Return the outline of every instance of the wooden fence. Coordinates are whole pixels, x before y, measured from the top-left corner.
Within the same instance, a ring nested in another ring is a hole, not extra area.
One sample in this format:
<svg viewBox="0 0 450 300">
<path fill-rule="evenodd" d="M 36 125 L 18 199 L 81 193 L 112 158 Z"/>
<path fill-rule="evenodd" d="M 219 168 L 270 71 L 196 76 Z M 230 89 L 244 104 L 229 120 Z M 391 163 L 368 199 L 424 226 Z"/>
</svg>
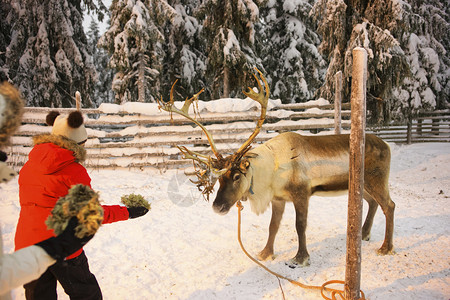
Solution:
<svg viewBox="0 0 450 300">
<path fill-rule="evenodd" d="M 168 112 L 161 111 L 153 114 L 123 111 L 117 112 L 109 112 L 99 109 L 82 109 L 89 138 L 86 144 L 87 154 L 86 166 L 91 168 L 144 167 L 170 168 L 185 166 L 191 162 L 182 159 L 175 145 L 184 145 L 195 151 L 202 153 L 210 153 L 210 148 L 205 135 L 198 126 L 183 117 L 176 115 L 170 116 Z M 303 104 L 293 104 L 285 105 L 279 104 L 268 110 L 265 123 L 255 140 L 256 143 L 261 143 L 284 131 L 301 131 L 305 133 L 332 130 L 334 126 L 333 105 L 321 105 L 314 102 Z M 260 114 L 259 110 L 250 110 L 224 113 L 212 112 L 202 112 L 198 119 L 212 134 L 217 147 L 222 153 L 230 153 L 237 149 L 249 136 L 254 129 Z M 10 153 L 8 163 L 18 169 L 24 164 L 32 147 L 32 136 L 37 134 L 50 132 L 51 128 L 45 124 L 45 116 L 51 110 L 56 110 L 62 113 L 67 113 L 74 109 L 55 109 L 26 107 L 23 119 L 23 123 L 12 139 L 12 146 L 8 149 Z M 343 120 L 342 128 L 350 128 L 350 120 Z M 342 117 L 348 119 L 350 115 L 350 110 L 343 110 Z M 350 109 L 348 105 L 343 108 Z"/>
<path fill-rule="evenodd" d="M 186 145 L 189 149 L 202 153 L 210 153 L 210 147 L 204 134 L 198 126 L 194 126 L 189 120 L 177 115 L 170 116 L 168 112 L 143 113 L 133 110 L 112 112 L 100 109 L 82 109 L 89 138 L 86 144 L 87 153 L 86 168 L 115 168 L 119 167 L 132 168 L 152 167 L 161 168 L 177 168 L 191 165 L 190 161 L 182 160 L 176 145 Z M 255 143 L 261 143 L 285 131 L 295 131 L 305 134 L 334 134 L 334 106 L 313 101 L 308 103 L 292 104 L 284 104 L 278 103 L 268 110 L 266 119 L 261 131 L 255 139 Z M 227 112 L 202 112 L 198 119 L 212 134 L 217 147 L 221 153 L 232 153 L 246 140 L 254 129 L 260 113 L 258 109 L 245 111 Z M 51 128 L 45 124 L 45 117 L 50 110 L 56 110 L 66 114 L 74 109 L 55 109 L 26 107 L 23 119 L 23 123 L 12 139 L 12 146 L 6 150 L 9 152 L 9 164 L 18 170 L 24 164 L 32 147 L 32 135 L 50 132 Z M 438 114 L 427 115 L 416 120 L 411 128 L 412 142 L 423 141 L 450 141 L 449 132 L 450 111 L 446 110 Z M 407 142 L 406 126 L 397 126 L 368 128 L 367 132 L 373 132 L 389 142 Z M 341 126 L 344 131 L 350 129 L 350 103 L 342 104 L 342 119 Z"/>
<path fill-rule="evenodd" d="M 432 142 L 450 142 L 450 109 L 438 110 L 431 112 L 422 112 L 405 124 L 392 124 L 388 126 L 376 126 L 368 127 L 367 132 L 375 134 L 387 142 L 404 143 L 411 144 L 409 143 Z"/>
</svg>

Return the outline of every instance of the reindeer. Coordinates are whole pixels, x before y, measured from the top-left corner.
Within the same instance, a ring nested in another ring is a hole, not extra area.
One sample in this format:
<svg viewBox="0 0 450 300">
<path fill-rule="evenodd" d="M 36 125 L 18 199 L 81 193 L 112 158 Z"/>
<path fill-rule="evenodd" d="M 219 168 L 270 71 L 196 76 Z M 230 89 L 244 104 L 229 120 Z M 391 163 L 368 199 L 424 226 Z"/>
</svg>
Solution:
<svg viewBox="0 0 450 300">
<path fill-rule="evenodd" d="M 204 126 L 188 114 L 189 107 L 203 90 L 186 100 L 182 109 L 178 109 L 174 106 L 173 95 L 173 84 L 169 102 L 159 101 L 161 109 L 179 114 L 189 119 L 202 128 L 207 137 L 215 157 L 191 151 L 185 147 L 178 147 L 185 157 L 193 160 L 198 180 L 194 182 L 208 200 L 218 179 L 220 185 L 213 206 L 214 211 L 225 215 L 238 200 L 249 200 L 253 213 L 262 214 L 271 204 L 272 212 L 267 243 L 258 256 L 259 260 L 274 259 L 274 242 L 285 207 L 286 202 L 293 202 L 296 214 L 296 229 L 298 237 L 298 252 L 290 261 L 290 267 L 310 265 L 310 257 L 307 250 L 305 233 L 307 222 L 308 206 L 310 197 L 315 194 L 339 193 L 348 190 L 349 178 L 349 135 L 305 136 L 291 132 L 282 133 L 252 150 L 250 145 L 261 129 L 266 113 L 269 94 L 269 88 L 266 80 L 261 72 L 257 69 L 265 86 L 265 94 L 257 76 L 253 74 L 258 84 L 258 93 L 249 88 L 247 92 L 243 91 L 246 96 L 261 104 L 261 114 L 254 131 L 246 142 L 234 154 L 224 157 L 218 152 L 211 135 Z M 386 218 L 385 240 L 377 253 L 384 255 L 393 253 L 393 232 L 395 203 L 390 198 L 388 186 L 390 163 L 390 147 L 377 136 L 366 134 L 364 182 L 364 198 L 368 203 L 368 212 L 362 228 L 362 240 L 369 240 L 373 220 L 379 204 Z"/>
</svg>

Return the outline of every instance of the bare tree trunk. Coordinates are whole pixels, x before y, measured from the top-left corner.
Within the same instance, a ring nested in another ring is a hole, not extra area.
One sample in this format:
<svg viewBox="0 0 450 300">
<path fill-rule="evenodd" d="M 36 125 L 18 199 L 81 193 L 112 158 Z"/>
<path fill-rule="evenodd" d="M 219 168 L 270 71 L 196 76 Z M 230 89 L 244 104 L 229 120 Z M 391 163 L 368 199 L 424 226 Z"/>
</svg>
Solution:
<svg viewBox="0 0 450 300">
<path fill-rule="evenodd" d="M 365 133 L 366 91 L 367 69 L 367 51 L 363 48 L 358 47 L 353 50 L 352 82 L 351 105 L 351 123 L 350 146 L 349 196 L 348 209 L 347 242 L 347 251 L 345 281 L 345 291 L 344 295 L 346 300 L 360 299 L 361 266 L 362 212 L 362 206 L 364 179 L 364 162 L 365 140 Z"/>
<path fill-rule="evenodd" d="M 224 69 L 224 74 L 223 91 L 223 97 L 228 99 L 230 90 L 229 85 L 229 68 L 225 66 Z"/>
<path fill-rule="evenodd" d="M 412 143 L 412 109 L 408 109 L 407 124 L 407 134 L 406 141 L 408 145 Z"/>
<path fill-rule="evenodd" d="M 138 101 L 141 102 L 145 102 L 145 61 L 144 56 L 141 52 L 139 56 L 138 76 L 138 80 L 137 84 L 138 88 Z"/>
<path fill-rule="evenodd" d="M 335 114 L 334 118 L 335 124 L 335 134 L 341 134 L 341 115 L 342 95 L 342 71 L 340 71 L 336 73 L 335 78 L 336 82 L 335 89 L 335 104 L 334 102 Z"/>
</svg>

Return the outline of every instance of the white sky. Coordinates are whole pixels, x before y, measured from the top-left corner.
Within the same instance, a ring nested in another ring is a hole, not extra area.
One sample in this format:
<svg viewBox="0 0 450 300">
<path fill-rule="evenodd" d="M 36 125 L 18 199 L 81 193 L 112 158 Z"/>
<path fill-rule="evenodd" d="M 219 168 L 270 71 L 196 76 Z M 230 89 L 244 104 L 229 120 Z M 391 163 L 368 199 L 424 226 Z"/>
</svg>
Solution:
<svg viewBox="0 0 450 300">
<path fill-rule="evenodd" d="M 84 19 L 83 22 L 83 26 L 85 30 L 85 32 L 87 32 L 92 19 L 95 19 L 99 24 L 100 35 L 101 35 L 107 30 L 107 26 L 108 26 L 107 22 L 109 19 L 109 18 L 106 14 L 103 21 L 104 22 L 99 22 L 96 14 L 95 14 L 91 12 L 91 14 L 85 13 Z M 108 8 L 110 7 L 112 0 L 103 0 L 104 5 Z"/>
</svg>

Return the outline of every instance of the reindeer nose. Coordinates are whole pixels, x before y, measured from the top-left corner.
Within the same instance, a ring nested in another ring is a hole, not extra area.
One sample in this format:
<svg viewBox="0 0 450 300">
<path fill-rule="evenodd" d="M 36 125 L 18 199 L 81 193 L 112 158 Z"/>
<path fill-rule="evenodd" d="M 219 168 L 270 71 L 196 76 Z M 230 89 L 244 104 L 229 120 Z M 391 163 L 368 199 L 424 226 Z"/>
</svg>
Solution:
<svg viewBox="0 0 450 300">
<path fill-rule="evenodd" d="M 230 208 L 226 203 L 218 205 L 214 203 L 213 205 L 213 209 L 215 213 L 222 215 L 223 215 L 227 214 L 230 209 Z"/>
</svg>

